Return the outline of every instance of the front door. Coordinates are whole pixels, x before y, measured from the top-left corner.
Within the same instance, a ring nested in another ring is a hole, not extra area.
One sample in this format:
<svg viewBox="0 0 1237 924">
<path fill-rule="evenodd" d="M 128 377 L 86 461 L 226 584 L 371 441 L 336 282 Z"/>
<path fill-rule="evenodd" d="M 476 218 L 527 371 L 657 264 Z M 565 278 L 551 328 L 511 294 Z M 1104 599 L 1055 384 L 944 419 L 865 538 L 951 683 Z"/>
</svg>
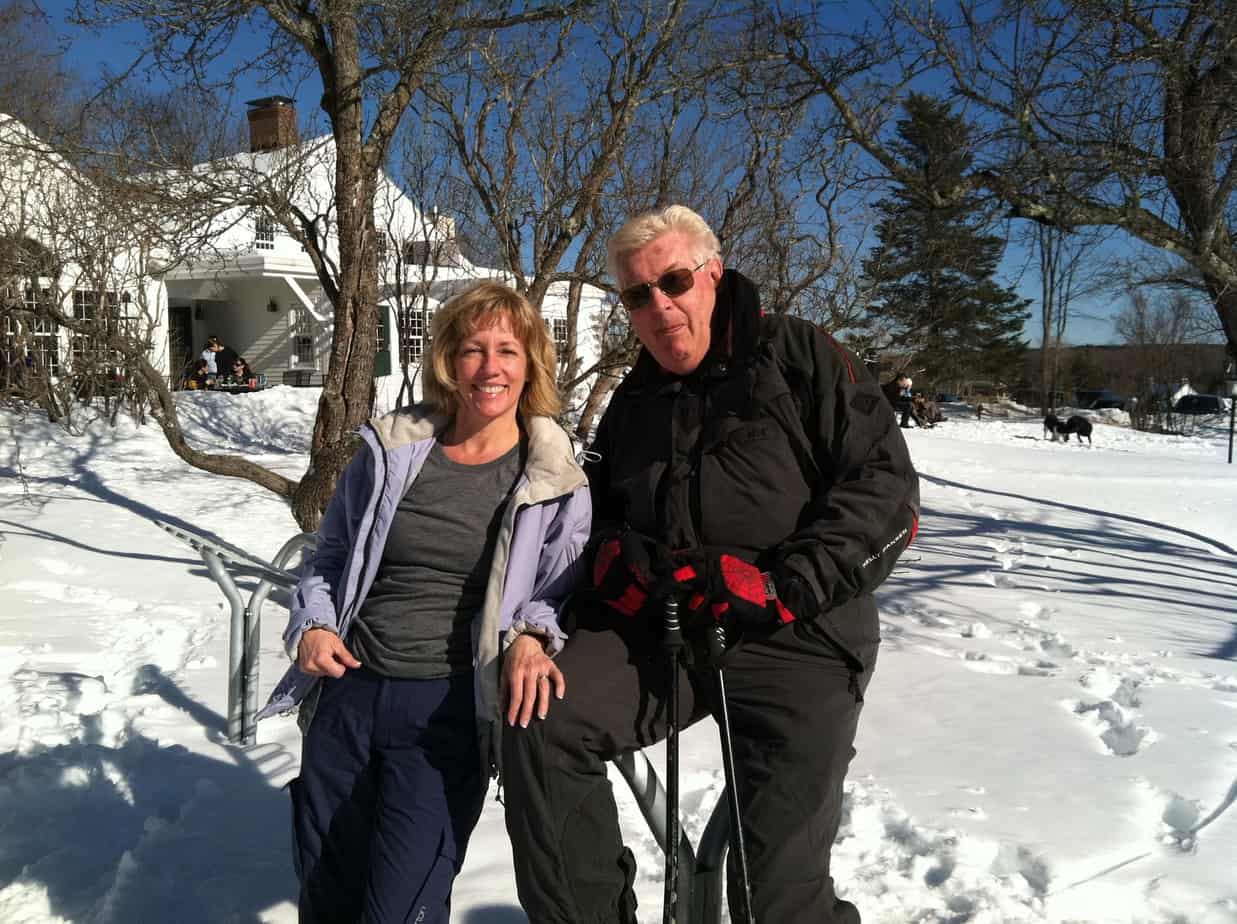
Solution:
<svg viewBox="0 0 1237 924">
<path fill-rule="evenodd" d="M 174 383 L 179 381 L 183 375 L 189 362 L 194 358 L 192 322 L 192 308 L 188 306 L 170 306 L 169 311 L 169 358 L 171 375 Z"/>
</svg>

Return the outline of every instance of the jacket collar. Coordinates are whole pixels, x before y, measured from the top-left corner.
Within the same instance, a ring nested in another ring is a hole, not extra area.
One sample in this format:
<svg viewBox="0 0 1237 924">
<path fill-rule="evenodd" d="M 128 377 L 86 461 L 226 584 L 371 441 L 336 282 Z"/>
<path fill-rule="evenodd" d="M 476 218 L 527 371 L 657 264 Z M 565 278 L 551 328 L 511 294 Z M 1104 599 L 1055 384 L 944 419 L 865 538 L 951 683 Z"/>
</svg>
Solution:
<svg viewBox="0 0 1237 924">
<path fill-rule="evenodd" d="M 524 471 L 529 483 L 529 491 L 533 502 L 569 493 L 586 483 L 582 470 L 575 460 L 571 437 L 554 419 L 543 416 L 535 416 L 530 418 L 520 417 L 520 423 L 528 438 L 528 456 Z M 393 451 L 430 439 L 437 439 L 450 423 L 450 418 L 429 404 L 417 404 L 404 407 L 371 421 L 369 425 L 383 450 Z"/>
</svg>

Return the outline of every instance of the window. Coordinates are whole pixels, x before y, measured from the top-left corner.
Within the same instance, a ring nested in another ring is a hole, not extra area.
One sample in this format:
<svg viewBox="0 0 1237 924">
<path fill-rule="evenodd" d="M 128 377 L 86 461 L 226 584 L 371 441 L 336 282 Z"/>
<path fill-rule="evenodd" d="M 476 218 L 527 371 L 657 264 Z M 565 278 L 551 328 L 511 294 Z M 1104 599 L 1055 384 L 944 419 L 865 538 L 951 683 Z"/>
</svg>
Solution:
<svg viewBox="0 0 1237 924">
<path fill-rule="evenodd" d="M 255 249 L 274 250 L 276 229 L 274 220 L 269 214 L 261 213 L 255 216 Z"/>
<path fill-rule="evenodd" d="M 5 313 L 2 346 L 5 358 L 9 364 L 24 362 L 28 356 L 49 375 L 54 377 L 59 371 L 58 327 L 53 320 L 26 315 L 19 320 L 11 314 Z M 25 288 L 22 299 L 22 309 L 32 313 L 37 309 L 39 300 L 52 297 L 49 289 L 38 292 L 32 288 Z"/>
<path fill-rule="evenodd" d="M 566 318 L 555 317 L 546 319 L 547 326 L 554 341 L 557 352 L 560 358 L 567 349 L 568 341 L 568 326 Z"/>
<path fill-rule="evenodd" d="M 112 357 L 107 345 L 108 334 L 119 332 L 121 311 L 120 301 L 115 292 L 109 290 L 75 289 L 73 293 L 73 320 L 86 323 L 86 329 L 71 332 L 70 338 L 70 358 L 75 370 L 81 371 L 94 364 L 109 364 Z M 129 329 L 128 308 L 126 304 L 125 331 Z"/>
<path fill-rule="evenodd" d="M 413 307 L 401 307 L 399 313 L 400 363 L 405 366 L 420 363 L 430 343 L 427 333 L 429 314 L 425 309 L 418 305 Z"/>
<path fill-rule="evenodd" d="M 115 309 L 113 320 L 117 331 L 127 338 L 135 338 L 141 333 L 140 320 L 137 303 L 128 291 L 123 291 L 120 295 L 119 302 Z"/>
<path fill-rule="evenodd" d="M 71 366 L 75 374 L 94 374 L 104 370 L 116 371 L 124 366 L 124 344 L 116 342 L 118 338 L 134 345 L 143 334 L 138 306 L 128 291 L 118 293 L 112 290 L 76 289 L 73 293 L 73 319 L 85 324 L 84 329 L 71 331 L 69 341 Z"/>
<path fill-rule="evenodd" d="M 312 315 L 306 309 L 293 309 L 289 314 L 290 332 L 292 336 L 292 354 L 290 360 L 292 366 L 311 369 L 316 369 L 318 364 L 315 347 L 317 329 Z"/>
<path fill-rule="evenodd" d="M 294 356 L 295 364 L 299 366 L 304 366 L 313 367 L 315 363 L 313 344 L 313 337 L 310 335 L 297 335 L 294 339 Z"/>
<path fill-rule="evenodd" d="M 388 256 L 388 239 L 385 233 L 381 231 L 377 233 L 375 240 L 375 248 L 376 262 L 380 269 L 385 266 Z"/>
<path fill-rule="evenodd" d="M 412 241 L 405 244 L 403 257 L 405 265 L 414 266 L 427 266 L 432 264 L 432 256 L 429 241 Z"/>
</svg>

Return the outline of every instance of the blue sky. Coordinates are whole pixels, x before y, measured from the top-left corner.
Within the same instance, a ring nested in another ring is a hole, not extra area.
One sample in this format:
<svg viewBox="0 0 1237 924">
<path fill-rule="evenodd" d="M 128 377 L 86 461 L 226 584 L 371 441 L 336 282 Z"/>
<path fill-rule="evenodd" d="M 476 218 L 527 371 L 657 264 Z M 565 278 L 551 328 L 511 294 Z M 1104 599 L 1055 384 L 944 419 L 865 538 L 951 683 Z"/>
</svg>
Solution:
<svg viewBox="0 0 1237 924">
<path fill-rule="evenodd" d="M 121 71 L 144 53 L 146 35 L 140 26 L 132 25 L 100 32 L 90 32 L 68 24 L 66 19 L 73 5 L 65 0 L 49 0 L 42 5 L 52 28 L 69 42 L 68 62 L 89 82 L 104 73 Z M 1074 344 L 1117 342 L 1111 317 L 1123 308 L 1123 299 L 1115 295 L 1104 295 L 1073 306 L 1068 338 Z M 1025 330 L 1031 345 L 1038 345 L 1039 335 L 1038 311 L 1040 290 L 1037 265 L 1032 255 L 1015 240 L 1011 240 L 1000 270 L 1005 284 L 1014 284 L 1020 295 L 1031 300 L 1031 316 Z M 238 80 L 235 96 L 238 119 L 242 117 L 244 101 L 268 95 L 287 95 L 296 99 L 301 120 L 319 114 L 318 103 L 321 90 L 315 76 L 295 87 L 290 80 L 276 85 L 262 84 L 256 72 L 251 75 L 242 72 Z M 254 36 L 239 35 L 230 51 L 228 61 L 251 60 L 261 52 L 263 42 Z M 1094 256 L 1098 260 L 1116 260 L 1132 248 L 1118 236 Z"/>
</svg>

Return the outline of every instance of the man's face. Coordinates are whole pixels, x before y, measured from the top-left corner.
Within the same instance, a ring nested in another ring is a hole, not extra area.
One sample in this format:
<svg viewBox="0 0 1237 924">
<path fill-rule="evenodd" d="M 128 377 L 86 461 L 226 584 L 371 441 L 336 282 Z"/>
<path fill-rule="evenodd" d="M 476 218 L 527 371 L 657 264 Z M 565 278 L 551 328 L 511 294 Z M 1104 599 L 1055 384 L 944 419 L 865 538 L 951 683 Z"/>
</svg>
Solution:
<svg viewBox="0 0 1237 924">
<path fill-rule="evenodd" d="M 646 306 L 629 311 L 632 326 L 641 343 L 664 369 L 678 375 L 685 375 L 695 370 L 707 353 L 710 345 L 710 324 L 716 301 L 716 292 L 723 270 L 721 260 L 713 257 L 693 273 L 693 288 L 672 298 L 656 287 L 652 288 L 652 299 Z M 617 268 L 619 289 L 642 283 L 654 283 L 669 271 L 681 269 L 692 270 L 700 262 L 690 237 L 679 232 L 668 232 L 620 260 Z"/>
</svg>

